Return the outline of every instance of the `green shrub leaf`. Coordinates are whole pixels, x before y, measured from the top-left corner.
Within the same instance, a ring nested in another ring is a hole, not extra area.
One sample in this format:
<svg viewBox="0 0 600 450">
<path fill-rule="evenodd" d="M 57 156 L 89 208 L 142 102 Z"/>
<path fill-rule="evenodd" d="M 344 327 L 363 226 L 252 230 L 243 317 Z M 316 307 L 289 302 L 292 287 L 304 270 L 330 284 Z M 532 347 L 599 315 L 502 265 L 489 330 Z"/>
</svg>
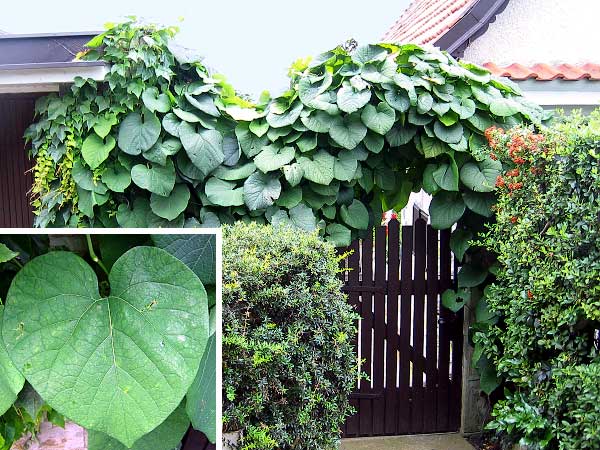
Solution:
<svg viewBox="0 0 600 450">
<path fill-rule="evenodd" d="M 155 194 L 167 197 L 174 188 L 175 182 L 175 171 L 174 166 L 171 160 L 168 160 L 166 165 L 162 166 L 154 164 L 149 164 L 148 166 L 141 164 L 135 165 L 132 169 L 131 174 L 131 178 L 134 183 L 141 188 L 149 191 Z"/>
<path fill-rule="evenodd" d="M 115 147 L 116 143 L 115 139 L 111 136 L 107 136 L 105 140 L 95 134 L 91 134 L 83 141 L 81 152 L 82 156 L 91 169 L 95 169 L 101 165 L 108 157 L 111 150 Z"/>
<path fill-rule="evenodd" d="M 129 113 L 121 123 L 119 128 L 118 141 L 119 148 L 124 152 L 131 155 L 139 155 L 144 151 L 148 150 L 155 144 L 159 137 L 161 129 L 161 124 L 158 118 L 148 110 L 144 110 L 142 114 L 135 112 Z"/>
</svg>

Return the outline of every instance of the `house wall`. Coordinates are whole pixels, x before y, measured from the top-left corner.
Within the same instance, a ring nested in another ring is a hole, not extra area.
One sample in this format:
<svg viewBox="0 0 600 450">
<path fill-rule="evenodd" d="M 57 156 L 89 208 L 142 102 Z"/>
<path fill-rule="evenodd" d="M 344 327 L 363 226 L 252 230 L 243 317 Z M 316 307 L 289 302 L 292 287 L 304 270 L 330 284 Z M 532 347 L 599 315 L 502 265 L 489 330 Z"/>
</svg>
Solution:
<svg viewBox="0 0 600 450">
<path fill-rule="evenodd" d="M 600 0 L 510 0 L 503 12 L 498 15 L 495 22 L 491 23 L 486 33 L 471 43 L 465 52 L 464 59 L 478 63 L 482 63 L 492 61 L 498 65 L 507 65 L 517 62 L 522 64 L 545 63 L 569 63 L 574 64 L 590 62 L 600 63 L 598 20 L 600 16 Z"/>
</svg>

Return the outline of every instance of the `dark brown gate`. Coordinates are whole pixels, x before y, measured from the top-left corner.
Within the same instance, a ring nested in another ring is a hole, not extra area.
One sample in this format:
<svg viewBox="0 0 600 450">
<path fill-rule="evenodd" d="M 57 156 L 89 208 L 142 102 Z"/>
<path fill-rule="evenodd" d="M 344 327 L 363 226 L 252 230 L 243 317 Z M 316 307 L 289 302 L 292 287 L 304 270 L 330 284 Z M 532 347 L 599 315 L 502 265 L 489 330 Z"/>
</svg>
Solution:
<svg viewBox="0 0 600 450">
<path fill-rule="evenodd" d="M 462 341 L 462 317 L 440 307 L 441 293 L 453 285 L 455 266 L 449 245 L 450 230 L 440 232 L 428 226 L 424 219 L 418 219 L 413 226 L 401 226 L 395 219 L 386 227 L 376 227 L 373 238 L 354 242 L 350 248 L 354 252 L 344 263 L 350 270 L 344 274 L 345 290 L 361 316 L 356 351 L 362 361 L 361 370 L 369 377 L 360 381 L 351 397 L 351 403 L 357 412 L 347 420 L 343 429 L 344 437 L 392 435 L 456 431 L 460 429 Z"/>
<path fill-rule="evenodd" d="M 32 122 L 35 100 L 40 95 L 26 94 L 0 95 L 0 227 L 31 227 L 33 222 L 33 216 L 28 195 L 32 185 L 32 176 L 30 171 L 32 164 L 27 155 L 23 135 L 26 128 Z"/>
</svg>

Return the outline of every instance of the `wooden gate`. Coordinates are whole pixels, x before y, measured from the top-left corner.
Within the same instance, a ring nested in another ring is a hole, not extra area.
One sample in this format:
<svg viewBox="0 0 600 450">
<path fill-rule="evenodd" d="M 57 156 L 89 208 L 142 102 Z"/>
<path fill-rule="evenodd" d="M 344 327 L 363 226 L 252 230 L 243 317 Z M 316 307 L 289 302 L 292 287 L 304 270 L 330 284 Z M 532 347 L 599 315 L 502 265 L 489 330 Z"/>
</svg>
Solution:
<svg viewBox="0 0 600 450">
<path fill-rule="evenodd" d="M 0 227 L 31 227 L 33 222 L 33 215 L 28 195 L 32 185 L 32 176 L 30 171 L 32 164 L 27 155 L 23 135 L 26 128 L 32 121 L 33 117 L 35 100 L 40 95 L 34 94 L 16 94 L 14 95 L 0 95 Z"/>
<path fill-rule="evenodd" d="M 369 377 L 360 381 L 351 397 L 351 403 L 357 413 L 348 418 L 343 429 L 344 437 L 372 436 L 459 431 L 460 425 L 462 358 L 462 316 L 441 307 L 441 293 L 453 286 L 456 266 L 449 246 L 450 230 L 440 232 L 427 225 L 424 219 L 418 219 L 413 226 L 401 226 L 395 219 L 386 227 L 376 227 L 373 238 L 354 242 L 350 248 L 354 252 L 342 264 L 350 270 L 343 274 L 345 287 L 350 302 L 361 315 L 358 338 L 355 344 L 358 357 L 362 362 L 360 370 Z"/>
</svg>

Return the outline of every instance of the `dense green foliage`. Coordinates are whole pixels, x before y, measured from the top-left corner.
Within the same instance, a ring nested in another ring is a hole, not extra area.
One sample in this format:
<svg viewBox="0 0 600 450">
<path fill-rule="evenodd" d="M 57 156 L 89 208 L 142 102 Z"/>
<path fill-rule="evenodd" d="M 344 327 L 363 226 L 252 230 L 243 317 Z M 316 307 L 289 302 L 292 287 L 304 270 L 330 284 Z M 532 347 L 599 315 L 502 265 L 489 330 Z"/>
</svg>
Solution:
<svg viewBox="0 0 600 450">
<path fill-rule="evenodd" d="M 83 60 L 104 60 L 112 66 L 104 83 L 78 79 L 66 95 L 45 97 L 37 104 L 38 122 L 27 131 L 37 161 L 34 186 L 37 225 L 102 226 L 215 226 L 240 220 L 291 224 L 308 231 L 315 230 L 338 245 L 345 245 L 379 221 L 382 210 L 403 208 L 411 191 L 423 189 L 435 195 L 430 211 L 434 227 L 447 229 L 466 214 L 478 214 L 481 220 L 490 215 L 490 192 L 502 166 L 481 152 L 484 130 L 494 124 L 509 127 L 521 122 L 538 122 L 543 119 L 541 109 L 525 100 L 512 82 L 494 77 L 485 69 L 455 60 L 444 52 L 412 45 L 370 44 L 349 52 L 340 46 L 311 60 L 297 61 L 290 69 L 290 89 L 272 101 L 265 95 L 257 106 L 240 99 L 221 77 L 211 75 L 195 57 L 172 44 L 173 30 L 129 22 L 115 26 L 93 40 Z"/>
<path fill-rule="evenodd" d="M 600 390 L 598 380 L 600 373 L 599 337 L 600 321 L 600 231 L 599 221 L 600 201 L 600 112 L 588 118 L 575 117 L 537 135 L 527 128 L 517 128 L 508 132 L 492 129 L 488 134 L 493 152 L 509 169 L 496 180 L 500 199 L 495 207 L 497 222 L 491 226 L 481 243 L 498 254 L 497 280 L 485 290 L 483 308 L 488 321 L 475 336 L 476 352 L 491 360 L 499 375 L 506 380 L 506 398 L 496 404 L 490 426 L 535 449 L 542 448 L 571 450 L 600 448 Z"/>
<path fill-rule="evenodd" d="M 331 245 L 324 242 L 315 235 L 284 227 L 260 226 L 256 224 L 238 224 L 224 229 L 223 268 L 223 411 L 225 430 L 244 430 L 243 449 L 335 449 L 340 436 L 340 428 L 350 411 L 348 395 L 358 381 L 357 362 L 352 343 L 356 333 L 356 315 L 346 301 L 338 275 L 339 258 Z"/>
<path fill-rule="evenodd" d="M 3 335 L 0 341 L 0 391 L 2 402 L 0 406 L 0 437 L 7 448 L 26 431 L 34 432 L 44 416 L 60 424 L 63 415 L 90 431 L 90 449 L 153 448 L 170 450 L 175 447 L 192 422 L 215 440 L 215 414 L 213 405 L 211 420 L 197 420 L 207 405 L 215 402 L 215 383 L 199 386 L 195 379 L 205 380 L 208 372 L 215 372 L 215 353 L 207 351 L 210 333 L 209 308 L 214 306 L 214 289 L 205 290 L 201 277 L 209 285 L 215 285 L 215 237 L 211 235 L 154 236 L 155 246 L 149 236 L 107 236 L 52 237 L 49 241 L 23 236 L 2 236 L 0 247 L 0 327 Z M 189 254 L 194 254 L 194 266 L 186 267 L 186 255 L 180 249 L 184 242 Z M 25 404 L 28 416 L 21 414 Z M 187 393 L 187 404 L 181 403 Z M 164 430 L 165 420 L 170 430 Z"/>
</svg>

